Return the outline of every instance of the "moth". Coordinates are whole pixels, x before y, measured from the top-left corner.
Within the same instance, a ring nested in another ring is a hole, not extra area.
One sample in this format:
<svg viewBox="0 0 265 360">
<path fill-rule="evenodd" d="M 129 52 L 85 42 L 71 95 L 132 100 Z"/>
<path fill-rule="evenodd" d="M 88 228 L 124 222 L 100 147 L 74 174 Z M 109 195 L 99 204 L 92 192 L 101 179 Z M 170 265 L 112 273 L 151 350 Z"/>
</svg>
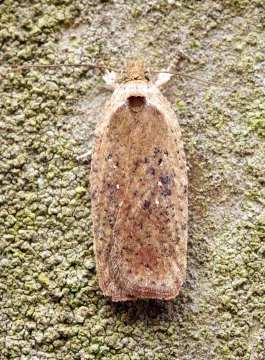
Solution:
<svg viewBox="0 0 265 360">
<path fill-rule="evenodd" d="M 187 186 L 188 187 L 186 163 L 180 128 L 176 116 L 169 103 L 156 86 L 145 77 L 144 61 L 127 60 L 126 80 L 116 86 L 115 91 L 100 114 L 95 133 L 92 154 L 90 177 L 95 256 L 99 283 L 104 295 L 110 296 L 113 301 L 123 301 L 141 298 L 171 299 L 177 296 L 185 277 L 186 263 L 188 208 Z"/>
</svg>

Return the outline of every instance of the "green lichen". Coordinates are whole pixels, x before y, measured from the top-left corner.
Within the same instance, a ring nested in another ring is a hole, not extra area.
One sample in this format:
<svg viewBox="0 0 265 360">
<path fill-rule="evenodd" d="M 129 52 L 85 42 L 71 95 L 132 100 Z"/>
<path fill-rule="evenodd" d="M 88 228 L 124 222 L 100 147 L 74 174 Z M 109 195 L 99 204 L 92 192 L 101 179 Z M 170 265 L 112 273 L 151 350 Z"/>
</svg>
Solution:
<svg viewBox="0 0 265 360">
<path fill-rule="evenodd" d="M 75 190 L 77 195 L 81 196 L 81 197 L 85 195 L 86 193 L 86 189 L 83 187 L 77 187 Z"/>
<path fill-rule="evenodd" d="M 38 275 L 38 279 L 42 285 L 48 287 L 50 283 L 49 279 L 47 277 L 44 273 L 41 273 Z"/>
<path fill-rule="evenodd" d="M 44 70 L 34 69 L 15 71 L 1 69 L 0 125 L 1 139 L 0 180 L 1 184 L 0 205 L 1 256 L 0 263 L 0 292 L 4 311 L 0 315 L 1 329 L 5 329 L 5 336 L 0 341 L 2 359 L 31 358 L 72 359 L 215 359 L 263 359 L 264 345 L 262 341 L 265 317 L 262 311 L 264 302 L 264 191 L 264 107 L 262 62 L 265 36 L 263 26 L 264 11 L 261 2 L 236 1 L 208 3 L 163 1 L 151 3 L 115 4 L 100 1 L 28 4 L 22 2 L 18 8 L 9 0 L 1 4 L 0 59 L 4 65 L 40 64 L 84 61 L 94 63 L 104 62 L 110 66 L 123 68 L 124 59 L 136 55 L 146 58 L 147 66 L 158 69 L 167 67 L 181 49 L 189 58 L 179 64 L 177 70 L 214 82 L 219 86 L 209 85 L 186 78 L 172 78 L 169 85 L 162 89 L 176 113 L 181 125 L 189 167 L 189 234 L 187 280 L 177 298 L 168 302 L 154 300 L 114 303 L 103 296 L 97 280 L 91 224 L 88 162 L 77 162 L 76 158 L 90 150 L 93 132 L 100 110 L 110 95 L 110 90 L 102 83 L 100 70 L 64 68 Z"/>
<path fill-rule="evenodd" d="M 259 111 L 249 114 L 249 129 L 253 131 L 256 131 L 264 140 L 265 138 L 265 111 L 263 110 L 261 111 Z"/>
</svg>

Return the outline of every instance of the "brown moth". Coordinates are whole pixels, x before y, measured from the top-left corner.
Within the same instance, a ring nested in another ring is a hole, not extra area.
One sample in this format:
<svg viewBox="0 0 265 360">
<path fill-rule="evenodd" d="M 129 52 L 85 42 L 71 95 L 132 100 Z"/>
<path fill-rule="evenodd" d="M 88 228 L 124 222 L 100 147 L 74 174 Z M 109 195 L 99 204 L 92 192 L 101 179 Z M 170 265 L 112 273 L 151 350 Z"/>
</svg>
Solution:
<svg viewBox="0 0 265 360">
<path fill-rule="evenodd" d="M 175 297 L 179 292 L 185 276 L 186 260 L 188 207 L 187 192 L 187 174 L 185 157 L 180 128 L 174 112 L 157 87 L 145 78 L 143 60 L 127 61 L 127 73 L 125 81 L 117 85 L 112 96 L 101 113 L 96 129 L 92 152 L 91 175 L 92 214 L 97 272 L 100 286 L 104 295 L 111 296 L 113 301 L 122 301 L 140 298 L 170 299 Z"/>
</svg>

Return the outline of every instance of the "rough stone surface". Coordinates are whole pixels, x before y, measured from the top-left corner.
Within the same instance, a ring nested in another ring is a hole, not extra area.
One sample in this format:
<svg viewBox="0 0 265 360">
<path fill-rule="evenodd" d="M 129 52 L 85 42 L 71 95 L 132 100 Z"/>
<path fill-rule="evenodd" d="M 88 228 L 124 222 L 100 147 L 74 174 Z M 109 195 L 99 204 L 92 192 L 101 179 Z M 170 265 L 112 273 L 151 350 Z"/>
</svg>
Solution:
<svg viewBox="0 0 265 360">
<path fill-rule="evenodd" d="M 265 334 L 265 287 L 264 283 L 265 233 L 265 123 L 264 68 L 265 10 L 264 1 L 128 1 L 22 1 L 7 0 L 0 3 L 0 109 L 1 148 L 0 167 L 0 359 L 9 359 L 131 359 L 197 359 L 219 360 L 224 359 L 264 360 Z M 216 82 L 219 86 L 207 85 L 196 80 L 175 77 L 163 90 L 180 120 L 189 168 L 189 231 L 187 279 L 178 297 L 172 301 L 135 301 L 115 304 L 103 297 L 97 283 L 92 242 L 90 211 L 89 164 L 76 161 L 76 157 L 90 150 L 96 121 L 102 105 L 110 95 L 110 91 L 103 83 L 100 71 L 75 68 L 13 71 L 10 66 L 51 63 L 104 62 L 109 66 L 122 67 L 124 58 L 142 56 L 153 69 L 166 68 L 181 49 L 187 56 L 178 69 L 190 75 Z"/>
</svg>

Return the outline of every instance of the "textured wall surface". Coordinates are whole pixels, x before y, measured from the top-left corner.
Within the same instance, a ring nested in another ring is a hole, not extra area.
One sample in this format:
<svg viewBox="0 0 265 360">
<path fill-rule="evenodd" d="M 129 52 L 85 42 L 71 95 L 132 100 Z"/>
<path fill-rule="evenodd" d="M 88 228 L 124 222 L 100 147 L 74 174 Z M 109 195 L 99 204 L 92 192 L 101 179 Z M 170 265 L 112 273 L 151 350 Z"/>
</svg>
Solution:
<svg viewBox="0 0 265 360">
<path fill-rule="evenodd" d="M 8 0 L 0 2 L 0 184 L 0 359 L 126 359 L 208 360 L 225 359 L 264 360 L 265 334 L 265 209 L 265 85 L 264 78 L 265 8 L 264 1 L 164 1 L 109 1 L 63 0 L 23 1 Z M 180 121 L 189 169 L 189 226 L 188 265 L 186 281 L 178 297 L 171 301 L 146 300 L 115 303 L 103 297 L 97 281 L 91 231 L 89 162 L 77 162 L 76 157 L 90 150 L 95 126 L 101 107 L 112 92 L 103 82 L 101 71 L 72 68 L 13 71 L 10 66 L 53 63 L 103 62 L 109 66 L 122 67 L 125 58 L 136 56 L 145 57 L 147 65 L 157 69 L 166 68 L 181 49 L 187 57 L 178 68 L 187 74 L 215 82 L 220 86 L 208 85 L 193 79 L 174 77 L 163 89 L 163 94 L 168 98 Z"/>
</svg>

